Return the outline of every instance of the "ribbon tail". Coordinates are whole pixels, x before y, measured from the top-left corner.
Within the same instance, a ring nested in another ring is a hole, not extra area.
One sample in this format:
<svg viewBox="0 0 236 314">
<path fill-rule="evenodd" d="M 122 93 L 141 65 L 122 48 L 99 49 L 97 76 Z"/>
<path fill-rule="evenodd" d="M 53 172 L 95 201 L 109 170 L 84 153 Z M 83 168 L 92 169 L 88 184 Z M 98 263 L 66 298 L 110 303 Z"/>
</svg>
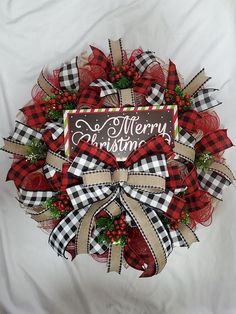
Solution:
<svg viewBox="0 0 236 314">
<path fill-rule="evenodd" d="M 93 220 L 96 213 L 106 207 L 111 214 L 116 213 L 117 215 L 117 203 L 112 201 L 116 198 L 116 193 L 111 197 L 97 202 L 92 205 L 87 212 L 83 218 L 80 225 L 76 238 L 76 254 L 85 254 L 89 253 L 90 249 L 90 236 L 92 231 L 93 225 Z M 123 250 L 120 246 L 116 246 L 112 244 L 110 247 L 108 262 L 107 268 L 107 272 L 115 272 L 120 273 L 122 264 L 123 254 Z"/>
<path fill-rule="evenodd" d="M 153 228 L 152 224 L 145 213 L 139 202 L 131 198 L 124 193 L 121 197 L 122 203 L 135 221 L 147 244 L 152 253 L 153 257 L 155 261 L 155 274 L 159 274 L 164 267 L 166 263 L 166 255 L 159 236 Z"/>
<path fill-rule="evenodd" d="M 189 226 L 182 224 L 180 224 L 180 225 L 177 230 L 179 230 L 178 231 L 184 240 L 188 248 L 194 243 L 197 242 L 199 242 L 199 240 L 195 233 L 193 231 Z"/>
<path fill-rule="evenodd" d="M 167 80 L 167 88 L 174 91 L 176 87 L 176 86 L 180 85 L 180 83 L 177 71 L 176 66 L 170 59 L 169 61 L 168 75 Z"/>
<path fill-rule="evenodd" d="M 155 104 L 162 105 L 164 104 L 164 95 L 165 89 L 161 86 L 158 84 L 153 84 L 149 93 L 146 99 L 151 105 L 157 105 Z"/>
<path fill-rule="evenodd" d="M 26 206 L 31 207 L 40 205 L 48 199 L 55 195 L 56 193 L 53 191 L 32 191 L 19 188 L 19 202 Z"/>
<path fill-rule="evenodd" d="M 15 154 L 24 157 L 26 156 L 26 153 L 25 146 L 22 144 L 14 141 L 9 138 L 7 139 L 4 138 L 4 146 L 1 148 L 0 149 L 8 153 L 13 154 Z"/>
<path fill-rule="evenodd" d="M 109 248 L 109 253 L 107 267 L 107 272 L 116 272 L 120 274 L 121 272 L 123 257 L 123 248 L 120 246 L 115 245 L 111 244 Z"/>
<path fill-rule="evenodd" d="M 122 46 L 122 42 L 121 38 L 115 41 L 110 40 L 108 40 L 110 52 L 112 64 L 114 67 L 122 65 L 124 62 L 123 50 Z"/>
<path fill-rule="evenodd" d="M 41 140 L 42 138 L 42 134 L 34 129 L 31 128 L 23 123 L 16 121 L 15 124 L 15 128 L 14 132 L 12 136 L 13 139 L 20 142 L 22 144 L 27 144 L 36 138 L 36 139 Z"/>
<path fill-rule="evenodd" d="M 200 72 L 196 74 L 194 78 L 185 86 L 183 90 L 184 94 L 187 94 L 191 96 L 195 94 L 207 81 L 211 79 L 211 77 L 206 76 L 204 72 L 204 67 Z"/>
<path fill-rule="evenodd" d="M 60 87 L 66 89 L 79 90 L 79 84 L 80 82 L 78 64 L 78 57 L 74 57 L 70 62 L 63 65 L 60 69 L 59 75 L 59 79 Z"/>
<path fill-rule="evenodd" d="M 217 89 L 211 88 L 205 88 L 200 90 L 192 97 L 193 107 L 199 112 L 205 111 L 217 106 L 221 104 L 222 103 L 212 98 L 211 95 L 213 92 L 217 91 Z"/>
</svg>

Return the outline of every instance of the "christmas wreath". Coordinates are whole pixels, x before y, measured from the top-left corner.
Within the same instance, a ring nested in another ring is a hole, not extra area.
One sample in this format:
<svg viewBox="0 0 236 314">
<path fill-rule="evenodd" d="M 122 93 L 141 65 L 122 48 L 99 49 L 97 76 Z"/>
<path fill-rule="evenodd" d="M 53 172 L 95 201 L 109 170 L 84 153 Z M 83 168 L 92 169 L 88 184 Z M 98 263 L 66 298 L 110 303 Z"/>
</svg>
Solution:
<svg viewBox="0 0 236 314">
<path fill-rule="evenodd" d="M 3 151 L 13 154 L 13 162 L 7 176 L 7 180 L 13 180 L 17 190 L 19 202 L 38 224 L 49 233 L 49 243 L 58 255 L 65 257 L 71 255 L 73 260 L 77 254 L 89 254 L 97 261 L 107 263 L 108 272 L 115 271 L 120 273 L 122 266 L 126 267 L 130 266 L 142 272 L 141 277 L 148 277 L 159 273 L 166 264 L 167 258 L 175 247 L 188 247 L 199 240 L 194 232 L 198 224 L 209 225 L 217 202 L 222 200 L 222 190 L 233 182 L 234 177 L 223 157 L 223 152 L 232 146 L 226 130 L 220 128 L 220 121 L 213 108 L 221 104 L 211 96 L 217 89 L 205 87 L 210 78 L 205 75 L 203 68 L 186 86 L 172 61 L 167 65 L 152 52 L 139 49 L 129 52 L 123 49 L 121 40 L 115 41 L 109 40 L 109 56 L 97 48 L 91 46 L 92 53 L 88 56 L 84 52 L 51 73 L 41 72 L 36 85 L 32 91 L 32 100 L 20 110 L 21 114 L 15 124 L 15 129 L 12 135 L 4 139 Z M 75 129 L 68 127 L 75 117 L 74 125 L 81 130 L 82 124 L 78 119 L 82 114 L 87 133 L 92 118 L 96 120 L 94 125 L 93 136 L 78 136 L 79 132 L 73 133 Z M 108 121 L 112 121 L 113 125 L 109 125 L 110 138 L 104 142 L 98 141 L 98 136 L 102 134 L 102 129 L 107 127 Z M 161 120 L 170 114 L 173 119 L 161 124 L 155 119 L 157 113 Z M 120 135 L 123 131 L 132 135 L 128 142 Z M 147 121 L 135 124 L 144 113 Z M 103 120 L 103 126 L 99 129 L 96 117 Z M 138 140 L 134 141 L 138 134 L 146 137 Z M 169 134 L 164 129 L 168 124 L 170 128 Z M 77 138 L 72 148 L 71 138 Z M 118 142 L 109 143 L 114 136 Z M 119 116 L 113 116 L 118 112 Z"/>
</svg>

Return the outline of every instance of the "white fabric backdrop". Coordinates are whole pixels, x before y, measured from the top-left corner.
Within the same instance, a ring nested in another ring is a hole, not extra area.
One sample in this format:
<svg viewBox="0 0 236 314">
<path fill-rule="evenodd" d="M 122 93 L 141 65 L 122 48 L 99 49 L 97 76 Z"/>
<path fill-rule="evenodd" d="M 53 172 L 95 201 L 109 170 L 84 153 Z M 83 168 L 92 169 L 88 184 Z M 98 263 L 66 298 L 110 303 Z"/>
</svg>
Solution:
<svg viewBox="0 0 236 314">
<path fill-rule="evenodd" d="M 99 1 L 95 0 L 40 0 L 36 1 L 20 0 L 0 0 L 0 89 L 0 136 L 7 136 L 12 129 L 17 109 L 24 105 L 30 97 L 30 91 L 43 65 L 57 65 L 79 53 L 89 45 L 93 44 L 108 52 L 107 38 L 116 39 L 123 36 L 124 46 L 129 50 L 141 45 L 145 49 L 156 51 L 158 56 L 167 61 L 169 57 L 174 61 L 187 81 L 203 67 L 213 79 L 208 85 L 220 88 L 218 99 L 223 101 L 223 105 L 217 109 L 223 125 L 228 128 L 230 136 L 236 144 L 236 130 L 235 126 L 236 112 L 236 2 L 232 0 L 147 0 L 103 0 Z M 0 314 L 44 314 L 48 313 L 67 314 L 133 313 L 146 314 L 152 313 L 171 314 L 236 314 L 236 274 L 235 263 L 236 249 L 234 243 L 236 237 L 235 214 L 236 193 L 232 185 L 224 194 L 224 201 L 215 212 L 212 225 L 208 228 L 200 227 L 197 233 L 201 242 L 190 249 L 176 249 L 170 257 L 166 268 L 160 275 L 149 279 L 139 279 L 136 270 L 123 270 L 122 276 L 106 273 L 104 264 L 97 263 L 87 256 L 79 257 L 72 263 L 56 256 L 52 249 L 47 245 L 47 237 L 40 229 L 36 228 L 36 223 L 24 214 L 14 197 L 16 193 L 12 183 L 5 183 L 4 179 L 11 162 L 6 154 L 0 152 L 0 194 L 1 198 L 0 207 Z M 231 148 L 226 154 L 229 163 L 236 173 L 235 149 Z"/>
</svg>

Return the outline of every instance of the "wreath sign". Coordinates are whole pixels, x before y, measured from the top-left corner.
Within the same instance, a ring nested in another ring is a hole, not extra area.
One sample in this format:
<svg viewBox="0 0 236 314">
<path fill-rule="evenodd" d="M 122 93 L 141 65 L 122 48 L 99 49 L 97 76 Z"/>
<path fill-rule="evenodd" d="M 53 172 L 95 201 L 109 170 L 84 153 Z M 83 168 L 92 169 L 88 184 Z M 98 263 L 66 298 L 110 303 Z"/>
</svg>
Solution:
<svg viewBox="0 0 236 314">
<path fill-rule="evenodd" d="M 88 57 L 82 55 L 73 59 L 49 75 L 41 71 L 37 84 L 33 89 L 31 102 L 21 109 L 25 119 L 15 122 L 15 129 L 12 136 L 4 139 L 3 150 L 14 155 L 14 160 L 6 179 L 13 180 L 17 189 L 19 201 L 30 215 L 41 227 L 49 232 L 49 243 L 58 255 L 66 257 L 69 252 L 73 258 L 79 254 L 90 254 L 98 262 L 106 262 L 108 272 L 115 271 L 120 273 L 122 265 L 142 271 L 141 277 L 149 277 L 159 273 L 164 267 L 168 257 L 174 247 L 188 247 L 199 240 L 194 232 L 197 224 L 210 225 L 215 204 L 222 199 L 222 190 L 233 182 L 234 176 L 222 157 L 224 150 L 232 146 L 226 130 L 219 127 L 219 120 L 212 108 L 221 104 L 211 96 L 217 89 L 203 87 L 211 79 L 206 76 L 203 68 L 185 87 L 181 81 L 174 64 L 171 60 L 168 67 L 151 52 L 137 49 L 130 53 L 123 49 L 121 40 L 109 41 L 110 54 L 107 56 L 97 48 L 91 46 L 92 54 Z M 121 162 L 112 153 L 85 140 L 80 140 L 74 151 L 68 156 L 66 146 L 69 134 L 66 116 L 72 110 L 93 110 L 98 113 L 101 108 L 108 108 L 109 113 L 118 107 L 135 107 L 138 111 L 141 106 L 157 106 L 161 110 L 168 106 L 178 106 L 178 137 L 171 146 L 160 134 L 153 135 Z"/>
</svg>

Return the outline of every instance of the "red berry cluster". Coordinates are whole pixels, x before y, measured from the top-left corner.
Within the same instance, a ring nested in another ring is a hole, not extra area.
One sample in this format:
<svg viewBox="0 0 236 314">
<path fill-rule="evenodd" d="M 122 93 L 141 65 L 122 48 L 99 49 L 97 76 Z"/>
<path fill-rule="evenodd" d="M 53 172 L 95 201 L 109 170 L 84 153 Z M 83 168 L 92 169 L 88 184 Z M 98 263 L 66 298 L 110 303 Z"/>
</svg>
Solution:
<svg viewBox="0 0 236 314">
<path fill-rule="evenodd" d="M 167 90 L 165 93 L 164 98 L 167 105 L 171 104 L 172 105 L 177 105 L 180 111 L 188 109 L 191 105 L 191 100 L 189 95 L 188 94 L 184 95 L 179 95 L 175 92 L 177 91 L 169 90 Z"/>
<path fill-rule="evenodd" d="M 129 80 L 132 84 L 136 82 L 139 78 L 139 75 L 137 71 L 136 70 L 134 63 L 134 58 L 131 57 L 127 63 L 127 64 L 115 67 L 112 67 L 112 70 L 110 74 L 110 79 L 112 83 L 116 82 L 125 78 L 128 78 Z"/>
<path fill-rule="evenodd" d="M 51 98 L 50 98 L 48 102 L 49 106 L 48 110 L 60 110 L 64 109 L 63 106 L 64 104 L 74 102 L 77 100 L 77 95 L 75 92 L 71 91 L 65 91 L 63 92 L 58 90 L 54 88 L 51 89 L 52 92 L 55 96 Z"/>
<path fill-rule="evenodd" d="M 105 231 L 105 235 L 107 236 L 111 243 L 112 243 L 119 240 L 122 236 L 126 236 L 127 234 L 127 226 L 125 220 L 125 216 L 123 213 L 120 217 L 114 220 L 114 230 L 109 230 Z"/>
<path fill-rule="evenodd" d="M 57 200 L 53 203 L 54 206 L 58 208 L 58 210 L 62 213 L 64 213 L 71 210 L 71 205 L 69 196 L 66 194 L 60 194 L 57 196 Z"/>
</svg>

